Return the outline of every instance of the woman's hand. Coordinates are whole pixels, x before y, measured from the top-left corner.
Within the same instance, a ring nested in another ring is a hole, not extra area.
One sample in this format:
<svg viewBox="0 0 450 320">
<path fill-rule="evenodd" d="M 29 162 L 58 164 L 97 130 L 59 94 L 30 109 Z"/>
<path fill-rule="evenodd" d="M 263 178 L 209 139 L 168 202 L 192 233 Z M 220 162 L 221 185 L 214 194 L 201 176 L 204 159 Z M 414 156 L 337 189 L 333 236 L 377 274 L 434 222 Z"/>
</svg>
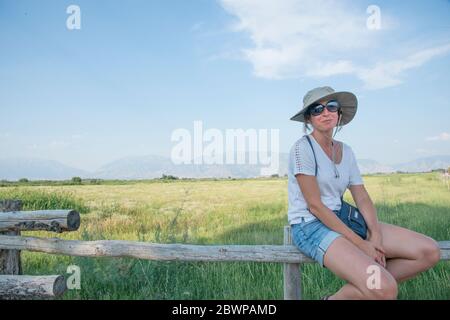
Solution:
<svg viewBox="0 0 450 320">
<path fill-rule="evenodd" d="M 368 240 L 362 240 L 358 246 L 358 247 L 375 261 L 384 267 L 386 267 L 386 264 L 384 256 L 384 250 L 382 246 L 378 244 Z"/>
<path fill-rule="evenodd" d="M 375 246 L 377 251 L 375 259 L 376 263 L 377 262 L 384 267 L 386 267 L 386 261 L 385 252 L 382 243 L 382 236 L 381 232 L 377 231 L 373 231 L 369 230 L 367 240 L 373 244 Z"/>
</svg>

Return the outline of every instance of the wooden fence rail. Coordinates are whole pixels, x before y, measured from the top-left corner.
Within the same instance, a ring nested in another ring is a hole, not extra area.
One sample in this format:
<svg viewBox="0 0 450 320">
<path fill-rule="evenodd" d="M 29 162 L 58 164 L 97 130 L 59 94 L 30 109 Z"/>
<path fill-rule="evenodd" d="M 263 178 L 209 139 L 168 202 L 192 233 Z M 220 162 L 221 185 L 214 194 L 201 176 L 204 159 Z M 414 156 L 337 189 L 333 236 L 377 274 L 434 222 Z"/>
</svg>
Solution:
<svg viewBox="0 0 450 320">
<path fill-rule="evenodd" d="M 314 261 L 302 254 L 296 247 L 291 244 L 291 231 L 289 226 L 284 226 L 284 245 L 201 245 L 179 244 L 163 244 L 133 241 L 111 240 L 84 241 L 76 240 L 66 240 L 55 238 L 48 238 L 27 237 L 11 234 L 0 235 L 0 252 L 7 253 L 23 250 L 53 254 L 59 254 L 71 256 L 94 257 L 124 257 L 163 261 L 192 261 L 227 262 L 267 262 L 284 264 L 284 300 L 301 299 L 301 264 L 306 263 L 313 263 Z M 0 277 L 0 298 L 4 295 L 10 297 L 15 295 L 19 298 L 32 295 L 39 296 L 38 292 L 42 293 L 41 297 L 55 297 L 61 295 L 66 288 L 60 284 L 61 279 L 56 276 L 45 277 L 41 276 L 34 279 L 26 276 L 21 280 L 17 278 L 4 278 Z M 58 210 L 58 213 L 49 211 L 43 216 L 58 216 L 58 225 L 68 225 L 70 210 Z M 439 245 L 441 250 L 441 260 L 450 260 L 450 241 L 440 241 Z M 17 271 L 17 266 L 14 268 L 6 266 L 1 273 L 12 274 L 19 274 L 10 271 Z M 24 216 L 34 217 L 42 216 L 43 212 L 38 212 L 20 213 Z M 5 219 L 9 221 L 18 221 L 21 219 Z M 2 261 L 0 256 L 0 266 L 8 261 Z M 21 284 L 23 284 L 24 290 L 19 290 Z M 61 228 L 57 230 L 69 230 L 69 228 Z M 78 221 L 75 225 L 79 226 L 79 214 Z M 5 216 L 12 216 L 11 212 Z M 0 218 L 0 222 L 6 220 Z M 43 287 L 48 288 L 42 291 Z M 54 284 L 58 280 L 58 284 Z"/>
<path fill-rule="evenodd" d="M 44 238 L 0 235 L 0 249 L 13 250 L 24 250 L 54 254 L 85 257 L 124 257 L 148 260 L 171 261 L 227 262 L 262 262 L 295 264 L 312 263 L 316 262 L 303 255 L 294 245 L 202 245 L 180 244 L 162 244 L 136 241 L 108 240 L 83 241 L 79 240 L 65 240 L 57 238 Z M 439 241 L 441 252 L 441 260 L 450 260 L 450 241 Z"/>
<path fill-rule="evenodd" d="M 0 248 L 0 299 L 46 299 L 58 297 L 64 293 L 67 288 L 64 276 L 60 275 L 32 276 L 22 275 L 21 256 L 20 249 L 16 249 Z M 78 212 L 74 210 L 51 210 L 21 211 L 22 203 L 20 200 L 0 200 L 0 236 L 16 238 L 19 240 L 21 231 L 33 231 L 42 230 L 58 232 L 74 231 L 78 229 L 80 225 L 80 216 Z"/>
<path fill-rule="evenodd" d="M 174 261 L 229 262 L 258 262 L 289 263 L 300 264 L 298 263 L 314 262 L 299 252 L 297 248 L 291 245 L 287 246 L 279 245 L 201 245 L 179 244 L 163 244 L 133 241 L 111 240 L 84 241 L 76 240 L 64 240 L 56 238 L 44 238 L 1 235 L 0 240 L 0 248 L 10 250 L 25 250 L 55 254 L 86 257 L 123 257 L 143 259 L 147 260 Z"/>
</svg>

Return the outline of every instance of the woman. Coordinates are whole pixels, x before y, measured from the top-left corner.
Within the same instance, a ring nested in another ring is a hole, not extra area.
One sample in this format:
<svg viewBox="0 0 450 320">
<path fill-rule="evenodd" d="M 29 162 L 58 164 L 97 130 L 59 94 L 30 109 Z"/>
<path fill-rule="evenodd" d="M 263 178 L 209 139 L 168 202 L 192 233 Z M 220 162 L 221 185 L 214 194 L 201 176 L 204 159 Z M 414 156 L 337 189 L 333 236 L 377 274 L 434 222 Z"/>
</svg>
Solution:
<svg viewBox="0 0 450 320">
<path fill-rule="evenodd" d="M 396 299 L 398 290 L 397 283 L 411 278 L 435 265 L 440 259 L 440 250 L 436 241 L 425 235 L 397 226 L 378 221 L 375 207 L 364 186 L 353 151 L 347 144 L 333 139 L 333 128 L 337 131 L 352 120 L 357 111 L 357 100 L 355 95 L 349 92 L 336 92 L 330 87 L 319 87 L 308 92 L 303 99 L 304 107 L 290 120 L 305 122 L 305 134 L 310 123 L 313 132 L 297 140 L 291 149 L 288 178 L 289 204 L 288 219 L 291 226 L 293 242 L 302 252 L 347 282 L 339 291 L 322 299 Z M 348 187 L 355 203 L 365 220 L 368 228 L 366 239 L 359 236 L 335 215 L 341 207 L 341 197 Z"/>
</svg>

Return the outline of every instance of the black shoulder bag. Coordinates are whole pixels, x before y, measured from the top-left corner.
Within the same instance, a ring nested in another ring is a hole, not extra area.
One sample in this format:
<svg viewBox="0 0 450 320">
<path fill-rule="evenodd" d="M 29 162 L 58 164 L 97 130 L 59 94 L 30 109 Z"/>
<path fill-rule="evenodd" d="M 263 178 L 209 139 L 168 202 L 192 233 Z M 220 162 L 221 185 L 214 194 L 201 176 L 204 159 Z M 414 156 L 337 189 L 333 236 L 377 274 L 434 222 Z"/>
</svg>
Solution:
<svg viewBox="0 0 450 320">
<path fill-rule="evenodd" d="M 367 225 L 363 216 L 360 212 L 357 207 L 351 205 L 343 200 L 343 196 L 341 196 L 341 207 L 337 215 L 341 220 L 357 234 L 363 239 L 367 239 Z M 316 157 L 313 146 L 311 142 L 310 138 L 307 134 L 306 137 L 310 145 L 313 152 L 315 164 L 315 175 L 317 178 L 317 171 L 318 169 Z"/>
</svg>

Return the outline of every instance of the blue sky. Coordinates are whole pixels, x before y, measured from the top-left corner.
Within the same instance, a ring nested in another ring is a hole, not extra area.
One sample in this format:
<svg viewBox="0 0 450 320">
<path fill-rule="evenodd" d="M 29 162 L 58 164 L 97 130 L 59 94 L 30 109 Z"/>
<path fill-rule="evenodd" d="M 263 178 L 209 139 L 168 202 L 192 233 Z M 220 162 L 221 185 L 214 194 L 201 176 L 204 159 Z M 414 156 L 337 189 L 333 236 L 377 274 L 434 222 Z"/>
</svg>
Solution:
<svg viewBox="0 0 450 320">
<path fill-rule="evenodd" d="M 193 131 L 193 121 L 202 120 L 205 129 L 280 129 L 280 151 L 286 152 L 303 133 L 301 124 L 288 119 L 299 110 L 304 92 L 316 86 L 329 85 L 336 89 L 355 92 L 359 100 L 357 116 L 335 137 L 351 145 L 358 158 L 370 158 L 389 165 L 422 157 L 450 153 L 450 1 L 358 1 L 300 0 L 270 1 L 266 0 L 116 1 L 32 1 L 0 0 L 0 143 L 1 157 L 33 157 L 57 160 L 78 168 L 94 170 L 106 163 L 122 157 L 153 154 L 170 156 L 172 132 L 180 127 Z M 68 30 L 66 8 L 73 3 L 81 8 L 81 30 Z M 381 13 L 381 29 L 369 30 L 366 25 L 368 5 L 378 5 Z"/>
</svg>

